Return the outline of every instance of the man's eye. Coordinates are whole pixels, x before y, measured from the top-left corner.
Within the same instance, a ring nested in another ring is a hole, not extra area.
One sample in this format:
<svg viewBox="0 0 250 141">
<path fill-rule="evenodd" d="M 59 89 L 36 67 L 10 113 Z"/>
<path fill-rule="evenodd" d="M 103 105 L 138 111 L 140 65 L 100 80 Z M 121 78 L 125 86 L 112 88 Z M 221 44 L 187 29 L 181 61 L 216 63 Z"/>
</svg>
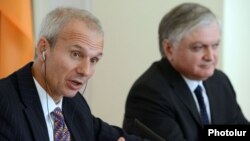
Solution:
<svg viewBox="0 0 250 141">
<path fill-rule="evenodd" d="M 72 57 L 77 58 L 81 57 L 80 56 L 80 53 L 78 52 L 73 52 L 71 53 Z"/>
<path fill-rule="evenodd" d="M 195 51 L 199 51 L 204 47 L 202 46 L 194 46 L 190 48 L 192 49 L 190 50 Z"/>
<path fill-rule="evenodd" d="M 91 61 L 91 63 L 96 63 L 100 60 L 97 58 L 92 58 Z"/>
<path fill-rule="evenodd" d="M 219 44 L 216 44 L 212 45 L 213 50 L 214 49 L 217 49 L 219 46 Z"/>
</svg>

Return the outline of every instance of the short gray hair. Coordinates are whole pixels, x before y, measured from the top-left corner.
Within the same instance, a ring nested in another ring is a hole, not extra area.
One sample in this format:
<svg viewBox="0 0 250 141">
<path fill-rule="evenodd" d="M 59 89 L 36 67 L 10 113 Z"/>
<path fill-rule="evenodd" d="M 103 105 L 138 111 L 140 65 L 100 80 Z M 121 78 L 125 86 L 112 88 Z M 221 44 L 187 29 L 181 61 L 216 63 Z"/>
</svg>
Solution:
<svg viewBox="0 0 250 141">
<path fill-rule="evenodd" d="M 48 15 L 44 18 L 42 23 L 40 32 L 38 36 L 38 39 L 42 37 L 45 37 L 48 41 L 51 47 L 52 47 L 55 45 L 58 34 L 62 28 L 74 19 L 79 20 L 85 22 L 88 28 L 92 30 L 94 30 L 102 34 L 103 34 L 103 30 L 100 22 L 94 15 L 89 12 L 85 10 L 71 7 L 59 7 L 46 14 Z"/>
<path fill-rule="evenodd" d="M 199 4 L 193 3 L 184 3 L 176 7 L 166 14 L 162 19 L 160 23 L 158 31 L 159 41 L 160 52 L 162 56 L 164 56 L 163 45 L 163 43 L 164 39 L 168 39 L 172 44 L 175 44 L 179 42 L 188 31 L 190 31 L 196 27 L 200 25 L 203 25 L 211 23 L 215 21 L 219 24 L 215 15 L 210 9 Z"/>
</svg>

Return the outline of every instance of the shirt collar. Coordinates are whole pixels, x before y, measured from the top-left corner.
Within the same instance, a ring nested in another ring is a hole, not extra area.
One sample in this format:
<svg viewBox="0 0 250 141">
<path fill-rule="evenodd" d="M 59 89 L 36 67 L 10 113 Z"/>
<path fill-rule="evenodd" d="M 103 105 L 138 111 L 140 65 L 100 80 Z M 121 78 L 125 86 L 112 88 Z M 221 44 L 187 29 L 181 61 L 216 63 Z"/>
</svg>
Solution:
<svg viewBox="0 0 250 141">
<path fill-rule="evenodd" d="M 45 117 L 49 116 L 47 115 L 52 112 L 56 107 L 60 107 L 62 110 L 62 103 L 63 99 L 61 99 L 59 103 L 56 104 L 52 98 L 41 86 L 33 76 L 38 93 L 42 106 L 45 116 Z"/>
<path fill-rule="evenodd" d="M 194 91 L 197 87 L 199 85 L 203 88 L 201 89 L 205 89 L 203 87 L 202 81 L 193 80 L 189 79 L 186 77 L 182 75 L 182 76 L 189 88 L 191 92 L 195 92 Z"/>
</svg>

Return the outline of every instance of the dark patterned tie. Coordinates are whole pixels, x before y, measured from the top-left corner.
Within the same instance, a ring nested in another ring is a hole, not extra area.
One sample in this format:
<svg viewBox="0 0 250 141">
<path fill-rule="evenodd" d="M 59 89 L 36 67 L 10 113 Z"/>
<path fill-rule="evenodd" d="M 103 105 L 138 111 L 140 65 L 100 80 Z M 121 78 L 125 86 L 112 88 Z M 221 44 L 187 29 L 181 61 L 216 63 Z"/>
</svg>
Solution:
<svg viewBox="0 0 250 141">
<path fill-rule="evenodd" d="M 206 106 L 204 102 L 204 99 L 202 95 L 202 89 L 200 85 L 198 85 L 194 92 L 198 101 L 200 109 L 200 114 L 201 120 L 203 125 L 209 124 L 208 114 L 207 113 Z"/>
<path fill-rule="evenodd" d="M 55 141 L 70 141 L 70 134 L 65 122 L 64 119 L 61 109 L 58 106 L 57 109 L 56 107 L 52 113 L 51 111 L 51 115 L 54 120 L 54 137 Z"/>
</svg>

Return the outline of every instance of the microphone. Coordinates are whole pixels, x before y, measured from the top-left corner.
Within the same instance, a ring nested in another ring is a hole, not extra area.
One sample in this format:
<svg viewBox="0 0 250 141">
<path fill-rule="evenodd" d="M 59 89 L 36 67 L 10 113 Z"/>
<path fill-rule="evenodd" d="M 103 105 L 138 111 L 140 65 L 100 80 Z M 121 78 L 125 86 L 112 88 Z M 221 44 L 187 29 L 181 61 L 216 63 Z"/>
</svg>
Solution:
<svg viewBox="0 0 250 141">
<path fill-rule="evenodd" d="M 134 121 L 134 125 L 136 129 L 139 133 L 140 135 L 148 139 L 155 141 L 167 141 L 153 131 L 140 121 L 139 120 L 135 118 Z"/>
</svg>

